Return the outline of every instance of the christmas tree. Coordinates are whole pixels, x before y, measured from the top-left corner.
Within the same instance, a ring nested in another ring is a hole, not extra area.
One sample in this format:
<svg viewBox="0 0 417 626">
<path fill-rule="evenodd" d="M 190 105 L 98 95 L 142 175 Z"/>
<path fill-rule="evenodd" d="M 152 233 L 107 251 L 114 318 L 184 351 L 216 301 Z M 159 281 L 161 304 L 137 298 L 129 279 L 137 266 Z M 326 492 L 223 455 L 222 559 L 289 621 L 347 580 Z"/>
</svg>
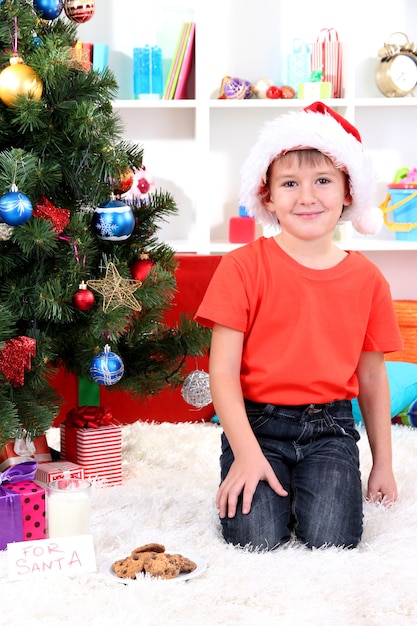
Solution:
<svg viewBox="0 0 417 626">
<path fill-rule="evenodd" d="M 141 177 L 149 185 L 149 176 L 143 168 L 143 148 L 122 139 L 123 125 L 111 107 L 118 88 L 111 70 L 93 71 L 88 60 L 77 52 L 77 22 L 94 17 L 94 3 L 75 3 L 71 0 L 0 0 L 0 415 L 0 446 L 24 429 L 32 438 L 47 431 L 59 411 L 60 400 L 51 384 L 51 376 L 58 366 L 76 375 L 145 398 L 169 385 L 178 386 L 183 380 L 186 357 L 203 354 L 208 344 L 208 332 L 184 316 L 174 329 L 164 322 L 164 315 L 176 291 L 174 250 L 158 239 L 158 224 L 176 214 L 176 204 L 170 194 L 151 186 L 150 190 L 136 187 Z"/>
</svg>

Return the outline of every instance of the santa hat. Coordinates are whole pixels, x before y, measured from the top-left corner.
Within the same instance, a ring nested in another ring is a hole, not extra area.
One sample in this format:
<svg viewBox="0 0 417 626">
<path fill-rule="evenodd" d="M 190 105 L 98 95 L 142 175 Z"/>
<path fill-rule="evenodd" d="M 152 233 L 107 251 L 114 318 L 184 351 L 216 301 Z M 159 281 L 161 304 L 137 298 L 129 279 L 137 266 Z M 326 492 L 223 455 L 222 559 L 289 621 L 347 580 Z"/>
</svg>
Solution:
<svg viewBox="0 0 417 626">
<path fill-rule="evenodd" d="M 351 221 L 355 229 L 362 234 L 377 234 L 383 223 L 383 215 L 381 210 L 372 206 L 372 201 L 376 179 L 375 173 L 370 159 L 364 153 L 360 135 L 357 129 L 335 111 L 321 102 L 316 102 L 304 109 L 275 119 L 264 124 L 257 141 L 242 168 L 242 183 L 239 204 L 244 206 L 248 214 L 256 218 L 263 225 L 276 225 L 276 216 L 266 209 L 262 201 L 262 191 L 267 170 L 272 161 L 280 155 L 293 150 L 311 148 L 318 150 L 330 158 L 335 166 L 348 172 L 352 204 L 344 209 L 339 224 Z"/>
</svg>

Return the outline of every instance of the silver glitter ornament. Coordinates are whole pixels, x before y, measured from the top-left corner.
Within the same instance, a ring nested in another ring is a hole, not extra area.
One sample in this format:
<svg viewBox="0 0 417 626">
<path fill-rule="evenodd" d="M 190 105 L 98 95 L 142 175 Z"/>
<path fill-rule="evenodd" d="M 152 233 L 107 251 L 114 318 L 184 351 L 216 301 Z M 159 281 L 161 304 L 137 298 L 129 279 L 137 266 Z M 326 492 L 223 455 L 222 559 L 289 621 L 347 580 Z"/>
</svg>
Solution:
<svg viewBox="0 0 417 626">
<path fill-rule="evenodd" d="M 209 374 L 200 370 L 195 370 L 188 375 L 183 384 L 181 391 L 182 396 L 187 403 L 196 407 L 201 408 L 209 405 L 212 401 L 209 383 Z"/>
</svg>

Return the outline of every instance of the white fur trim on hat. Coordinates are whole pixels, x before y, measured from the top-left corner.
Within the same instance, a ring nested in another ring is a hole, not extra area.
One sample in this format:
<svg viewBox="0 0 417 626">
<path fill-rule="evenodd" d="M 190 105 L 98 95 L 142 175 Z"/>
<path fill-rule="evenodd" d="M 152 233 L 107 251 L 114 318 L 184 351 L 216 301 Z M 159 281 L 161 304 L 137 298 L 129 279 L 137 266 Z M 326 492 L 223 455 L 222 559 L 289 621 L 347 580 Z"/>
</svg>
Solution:
<svg viewBox="0 0 417 626">
<path fill-rule="evenodd" d="M 377 178 L 370 158 L 365 155 L 361 142 L 328 112 L 316 112 L 304 109 L 299 111 L 290 113 L 265 123 L 256 142 L 242 168 L 242 182 L 239 200 L 239 204 L 245 206 L 247 213 L 256 218 L 258 222 L 266 226 L 276 225 L 276 216 L 265 208 L 259 193 L 264 177 L 271 162 L 281 153 L 299 148 L 313 148 L 330 157 L 336 167 L 345 168 L 349 176 L 352 204 L 345 208 L 338 223 L 344 223 L 351 221 L 355 229 L 362 234 L 376 234 L 383 224 L 382 212 L 371 204 Z M 359 133 L 352 127 L 358 137 Z"/>
</svg>

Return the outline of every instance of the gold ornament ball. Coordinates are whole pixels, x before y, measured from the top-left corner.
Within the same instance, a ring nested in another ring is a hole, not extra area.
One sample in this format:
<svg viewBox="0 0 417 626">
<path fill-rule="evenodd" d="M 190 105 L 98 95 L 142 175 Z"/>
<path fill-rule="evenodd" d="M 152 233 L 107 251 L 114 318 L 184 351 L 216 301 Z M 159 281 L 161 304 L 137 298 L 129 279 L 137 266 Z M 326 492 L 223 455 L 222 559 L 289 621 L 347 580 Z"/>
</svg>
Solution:
<svg viewBox="0 0 417 626">
<path fill-rule="evenodd" d="M 254 84 L 253 89 L 255 96 L 260 99 L 266 99 L 266 93 L 269 87 L 273 85 L 274 81 L 270 78 L 264 77 L 262 78 L 261 78 Z"/>
<path fill-rule="evenodd" d="M 38 75 L 32 68 L 21 62 L 9 64 L 0 74 L 0 98 L 6 106 L 12 107 L 16 99 L 19 95 L 27 95 L 37 101 L 41 98 L 43 87 L 42 83 Z"/>
</svg>

